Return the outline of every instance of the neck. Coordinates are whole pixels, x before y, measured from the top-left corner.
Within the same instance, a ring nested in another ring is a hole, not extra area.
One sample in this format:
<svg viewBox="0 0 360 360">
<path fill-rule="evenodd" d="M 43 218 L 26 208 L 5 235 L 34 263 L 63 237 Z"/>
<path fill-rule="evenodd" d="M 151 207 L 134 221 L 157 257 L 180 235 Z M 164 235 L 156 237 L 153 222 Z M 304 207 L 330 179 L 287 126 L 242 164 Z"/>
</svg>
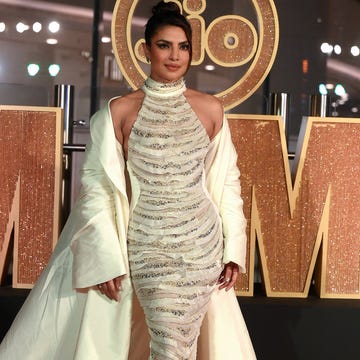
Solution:
<svg viewBox="0 0 360 360">
<path fill-rule="evenodd" d="M 185 81 L 182 77 L 174 82 L 164 83 L 156 81 L 150 77 L 147 78 L 142 87 L 142 89 L 146 94 L 151 96 L 164 98 L 167 97 L 176 97 L 183 94 L 186 89 Z"/>
</svg>

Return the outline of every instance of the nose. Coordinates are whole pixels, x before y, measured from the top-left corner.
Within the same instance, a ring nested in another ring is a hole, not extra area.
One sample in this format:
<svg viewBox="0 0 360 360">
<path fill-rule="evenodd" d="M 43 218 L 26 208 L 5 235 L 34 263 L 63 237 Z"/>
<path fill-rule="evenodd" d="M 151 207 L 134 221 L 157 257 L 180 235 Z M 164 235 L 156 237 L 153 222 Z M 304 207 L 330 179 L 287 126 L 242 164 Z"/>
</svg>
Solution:
<svg viewBox="0 0 360 360">
<path fill-rule="evenodd" d="M 170 59 L 174 61 L 180 60 L 179 59 L 179 49 L 176 47 L 172 47 L 171 50 L 170 55 Z"/>
</svg>

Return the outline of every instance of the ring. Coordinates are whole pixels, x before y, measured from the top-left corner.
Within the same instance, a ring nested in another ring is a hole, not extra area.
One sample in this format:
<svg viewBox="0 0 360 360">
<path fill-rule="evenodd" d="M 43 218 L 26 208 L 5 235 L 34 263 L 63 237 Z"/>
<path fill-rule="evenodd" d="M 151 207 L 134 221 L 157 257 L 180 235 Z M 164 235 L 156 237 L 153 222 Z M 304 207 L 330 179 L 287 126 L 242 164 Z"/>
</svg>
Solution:
<svg viewBox="0 0 360 360">
<path fill-rule="evenodd" d="M 226 278 L 225 281 L 226 282 L 230 282 L 231 279 L 230 278 Z"/>
</svg>

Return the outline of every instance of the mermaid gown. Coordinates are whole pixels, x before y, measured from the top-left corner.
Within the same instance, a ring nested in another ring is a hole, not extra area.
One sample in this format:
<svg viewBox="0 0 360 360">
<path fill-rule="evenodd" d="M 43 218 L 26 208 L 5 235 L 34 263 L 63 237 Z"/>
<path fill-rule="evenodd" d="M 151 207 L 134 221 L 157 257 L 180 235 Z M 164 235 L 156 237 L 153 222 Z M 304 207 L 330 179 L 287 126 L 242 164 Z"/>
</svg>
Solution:
<svg viewBox="0 0 360 360">
<path fill-rule="evenodd" d="M 204 184 L 204 162 L 210 142 L 205 129 L 191 108 L 183 94 L 186 89 L 183 79 L 171 84 L 160 84 L 148 77 L 142 89 L 146 94 L 129 138 L 127 166 L 132 188 L 132 202 L 128 233 L 128 250 L 131 276 L 138 299 L 144 312 L 151 339 L 150 343 L 151 351 L 150 359 L 195 359 L 199 331 L 212 293 L 222 270 L 223 241 L 220 218 L 214 205 L 206 192 Z"/>
</svg>

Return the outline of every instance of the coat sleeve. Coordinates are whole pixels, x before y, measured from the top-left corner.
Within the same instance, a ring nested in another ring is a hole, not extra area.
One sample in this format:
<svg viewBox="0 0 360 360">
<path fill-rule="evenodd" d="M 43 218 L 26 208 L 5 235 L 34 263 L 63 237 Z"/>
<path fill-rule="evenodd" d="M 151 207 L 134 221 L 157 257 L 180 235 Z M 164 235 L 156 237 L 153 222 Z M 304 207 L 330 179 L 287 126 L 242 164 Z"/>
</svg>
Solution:
<svg viewBox="0 0 360 360">
<path fill-rule="evenodd" d="M 99 157 L 101 157 L 101 147 L 94 143 L 94 137 L 92 133 L 91 139 L 87 145 L 84 164 L 81 173 L 81 189 L 79 197 L 71 216 L 76 216 L 76 224 L 71 243 L 71 249 L 73 253 L 73 288 L 82 288 L 89 287 L 127 273 L 127 262 L 120 246 L 115 200 L 117 190 L 107 174 Z M 99 118 L 95 121 L 102 121 Z"/>
<path fill-rule="evenodd" d="M 234 262 L 238 264 L 241 272 L 246 272 L 246 249 L 247 245 L 246 228 L 246 220 L 243 213 L 243 201 L 241 195 L 240 176 L 240 172 L 237 166 L 237 153 L 231 139 L 230 129 L 226 118 L 224 116 L 223 127 L 212 143 L 206 161 L 205 165 L 207 176 L 207 188 L 215 203 L 218 207 L 222 222 L 223 228 L 224 246 L 223 263 Z"/>
</svg>

